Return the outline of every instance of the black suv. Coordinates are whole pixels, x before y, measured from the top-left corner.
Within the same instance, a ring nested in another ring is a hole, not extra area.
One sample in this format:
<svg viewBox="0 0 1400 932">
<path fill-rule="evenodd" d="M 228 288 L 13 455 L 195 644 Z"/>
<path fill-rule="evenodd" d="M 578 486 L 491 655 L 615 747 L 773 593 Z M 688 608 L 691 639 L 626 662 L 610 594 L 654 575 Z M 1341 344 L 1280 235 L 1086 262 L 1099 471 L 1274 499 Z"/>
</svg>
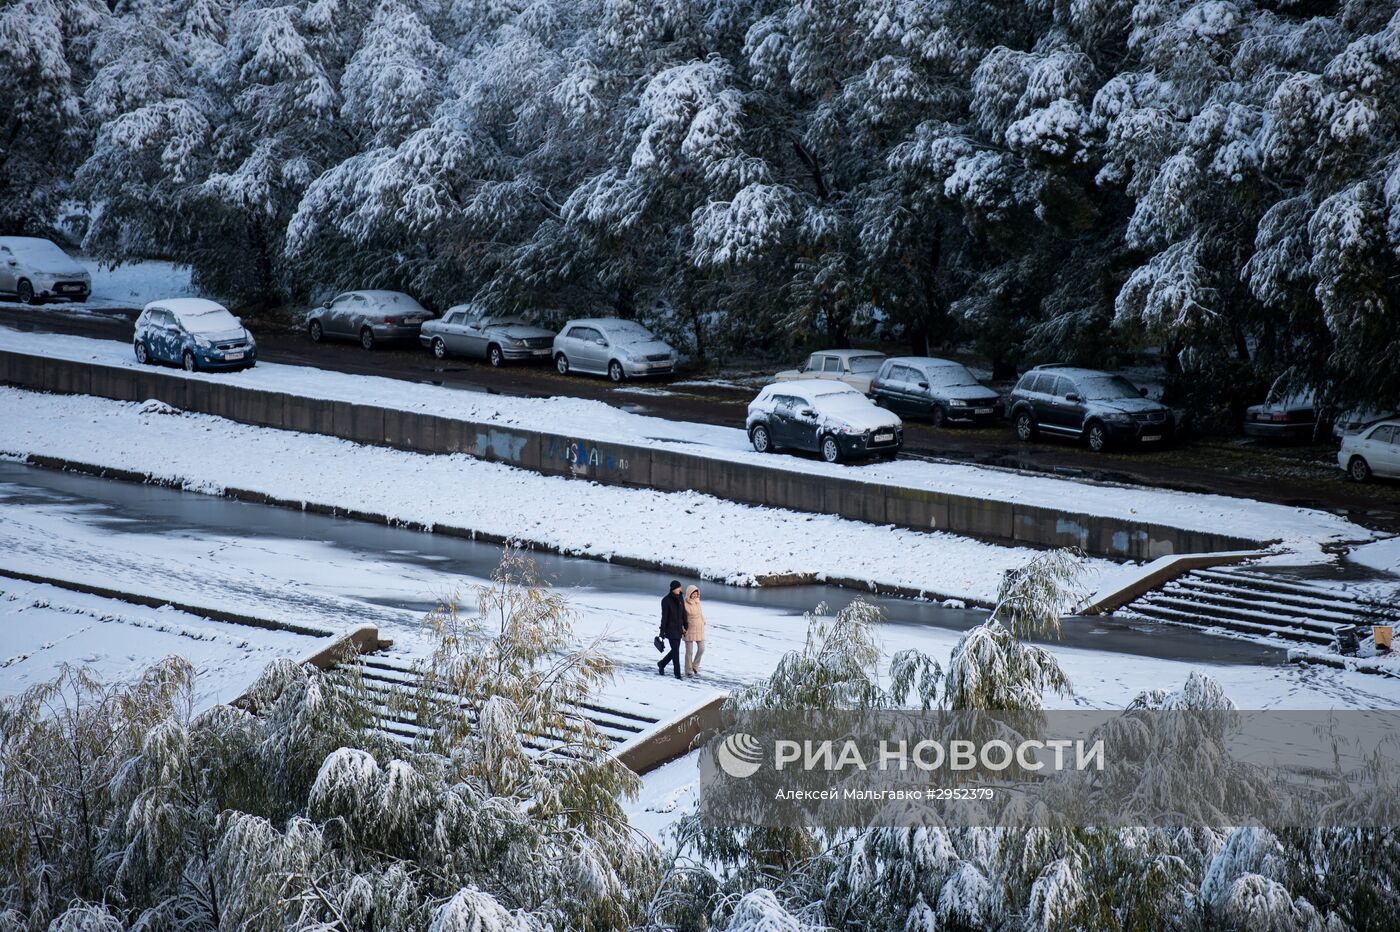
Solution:
<svg viewBox="0 0 1400 932">
<path fill-rule="evenodd" d="M 1164 442 L 1175 433 L 1175 418 L 1168 407 L 1144 397 L 1146 393 L 1122 377 L 1101 371 L 1056 365 L 1036 366 L 1022 376 L 1010 396 L 1011 417 L 1018 439 L 1028 441 L 1042 431 L 1081 439 L 1096 453 L 1115 441 Z"/>
</svg>

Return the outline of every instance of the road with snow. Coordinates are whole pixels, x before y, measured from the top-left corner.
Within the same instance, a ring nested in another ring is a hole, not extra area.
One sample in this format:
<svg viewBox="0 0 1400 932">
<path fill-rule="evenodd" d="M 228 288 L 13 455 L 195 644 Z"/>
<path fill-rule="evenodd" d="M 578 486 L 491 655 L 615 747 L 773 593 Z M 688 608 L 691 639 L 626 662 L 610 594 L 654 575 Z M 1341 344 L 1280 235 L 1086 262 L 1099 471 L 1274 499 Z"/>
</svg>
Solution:
<svg viewBox="0 0 1400 932">
<path fill-rule="evenodd" d="M 1281 504 L 1333 511 L 1377 530 L 1400 533 L 1400 484 L 1351 485 L 1331 463 L 1325 447 L 1260 448 L 1247 444 L 1195 442 L 1169 454 L 1146 451 L 1118 451 L 1096 455 L 1064 442 L 1018 443 L 1008 427 L 936 430 L 926 424 L 909 422 L 906 431 L 906 451 L 910 454 L 1086 479 L 1243 496 Z M 440 361 L 415 346 L 382 348 L 371 354 L 347 343 L 312 344 L 304 334 L 256 331 L 263 360 L 364 375 L 374 375 L 465 390 L 530 398 L 565 396 L 605 401 L 627 411 L 711 425 L 741 426 L 754 389 L 717 380 L 700 382 L 682 377 L 662 382 L 614 386 L 602 379 L 560 376 L 548 367 L 514 366 L 495 371 L 481 363 L 459 359 Z M 82 307 L 54 304 L 35 309 L 0 302 L 0 324 L 17 330 L 62 333 L 130 343 L 136 309 L 117 306 Z"/>
<path fill-rule="evenodd" d="M 7 568 L 336 630 L 372 622 L 410 655 L 427 649 L 422 615 L 441 597 L 470 596 L 499 558 L 499 548 L 481 543 L 164 489 L 0 463 L 0 570 Z M 539 567 L 575 607 L 579 640 L 600 639 L 619 665 L 619 679 L 607 689 L 610 700 L 662 714 L 682 708 L 716 689 L 730 689 L 767 675 L 783 652 L 800 646 L 805 630 L 800 613 L 822 600 L 839 609 L 856 594 L 832 588 L 758 589 L 705 585 L 709 639 L 705 678 L 683 683 L 656 677 L 651 640 L 666 576 L 596 562 L 540 554 Z M 1052 645 L 1074 682 L 1079 706 L 1121 706 L 1141 689 L 1179 684 L 1191 669 L 1204 669 L 1246 708 L 1395 707 L 1400 701 L 1400 680 L 1281 663 L 1281 650 L 1213 637 L 1191 630 L 1102 620 L 1070 620 L 1063 641 Z M 945 660 L 961 631 L 981 620 L 981 613 L 895 599 L 878 599 L 889 620 L 882 637 L 888 652 L 915 646 Z M 0 671 L 0 690 L 10 691 L 22 665 Z"/>
</svg>

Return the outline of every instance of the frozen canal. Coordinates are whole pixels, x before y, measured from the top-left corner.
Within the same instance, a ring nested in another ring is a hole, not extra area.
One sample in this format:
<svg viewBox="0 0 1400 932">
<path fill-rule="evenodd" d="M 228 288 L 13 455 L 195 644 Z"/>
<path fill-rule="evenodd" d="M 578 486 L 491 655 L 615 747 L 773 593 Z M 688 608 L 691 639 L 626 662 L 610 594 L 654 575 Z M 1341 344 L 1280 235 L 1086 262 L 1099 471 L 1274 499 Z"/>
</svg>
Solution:
<svg viewBox="0 0 1400 932">
<path fill-rule="evenodd" d="M 499 546 L 166 489 L 0 463 L 0 567 L 335 630 L 371 622 L 411 652 L 424 646 L 422 616 L 440 598 L 460 594 L 466 601 L 500 558 Z M 659 714 L 766 675 L 783 652 L 800 645 L 805 631 L 800 614 L 823 600 L 836 610 L 858 595 L 852 591 L 819 586 L 751 590 L 704 584 L 709 636 L 704 679 L 682 683 L 657 679 L 652 645 L 658 604 L 669 576 L 592 561 L 537 554 L 537 563 L 553 585 L 565 591 L 577 614 L 580 640 L 600 638 L 619 665 L 619 680 L 609 691 L 647 706 Z M 1400 682 L 1366 675 L 1285 665 L 1282 650 L 1171 627 L 1129 626 L 1110 620 L 1071 620 L 1055 649 L 1075 685 L 1079 705 L 1120 706 L 1143 688 L 1178 685 L 1191 668 L 1205 668 L 1245 707 L 1392 707 L 1400 703 Z M 889 651 L 918 646 L 943 661 L 962 630 L 981 621 L 985 613 L 903 600 L 874 598 L 891 622 L 883 636 Z"/>
</svg>

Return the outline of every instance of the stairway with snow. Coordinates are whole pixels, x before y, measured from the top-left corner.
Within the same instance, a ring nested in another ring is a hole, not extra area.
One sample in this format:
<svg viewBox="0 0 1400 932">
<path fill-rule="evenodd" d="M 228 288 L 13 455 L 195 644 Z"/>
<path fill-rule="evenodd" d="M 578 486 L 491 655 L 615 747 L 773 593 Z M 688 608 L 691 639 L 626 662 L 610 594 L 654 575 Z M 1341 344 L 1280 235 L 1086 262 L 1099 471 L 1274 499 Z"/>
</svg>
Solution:
<svg viewBox="0 0 1400 932">
<path fill-rule="evenodd" d="M 1400 608 L 1363 598 L 1336 586 L 1305 578 L 1285 577 L 1244 567 L 1226 567 L 1195 570 L 1143 595 L 1114 613 L 1120 617 L 1137 617 L 1153 621 L 1218 629 L 1328 647 L 1334 642 L 1338 628 L 1351 625 L 1400 624 Z"/>
</svg>

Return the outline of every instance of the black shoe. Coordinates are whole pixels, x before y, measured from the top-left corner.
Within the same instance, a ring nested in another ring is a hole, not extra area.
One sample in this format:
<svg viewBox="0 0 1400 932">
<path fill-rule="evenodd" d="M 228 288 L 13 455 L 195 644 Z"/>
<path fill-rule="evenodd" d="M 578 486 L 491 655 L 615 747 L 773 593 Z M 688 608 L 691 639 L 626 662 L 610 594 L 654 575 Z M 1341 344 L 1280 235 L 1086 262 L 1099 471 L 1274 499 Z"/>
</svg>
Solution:
<svg viewBox="0 0 1400 932">
<path fill-rule="evenodd" d="M 665 676 L 665 672 L 664 667 L 658 667 L 658 675 Z"/>
</svg>

